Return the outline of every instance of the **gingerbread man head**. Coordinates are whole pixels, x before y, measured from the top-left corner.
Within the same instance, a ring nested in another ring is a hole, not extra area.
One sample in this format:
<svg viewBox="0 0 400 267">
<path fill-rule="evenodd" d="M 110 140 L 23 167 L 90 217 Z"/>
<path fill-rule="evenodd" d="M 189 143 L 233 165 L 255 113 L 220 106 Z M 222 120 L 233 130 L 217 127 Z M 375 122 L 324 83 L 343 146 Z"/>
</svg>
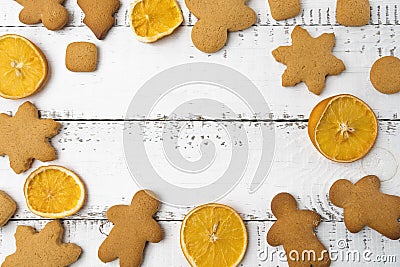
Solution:
<svg viewBox="0 0 400 267">
<path fill-rule="evenodd" d="M 271 208 L 272 212 L 275 216 L 278 219 L 286 217 L 295 212 L 298 210 L 298 206 L 297 202 L 293 196 L 287 193 L 281 193 L 276 196 L 273 199 L 271 203 Z"/>
<path fill-rule="evenodd" d="M 159 206 L 159 202 L 151 191 L 147 190 L 141 190 L 136 194 L 132 200 L 130 207 L 134 210 L 148 215 L 153 216 L 158 210 Z"/>
<path fill-rule="evenodd" d="M 212 53 L 221 49 L 227 41 L 228 32 L 238 31 L 246 29 L 253 25 L 256 21 L 256 14 L 252 9 L 245 5 L 246 0 L 221 0 L 217 1 L 213 0 L 186 0 L 185 3 L 189 9 L 199 20 L 194 26 L 192 32 L 192 40 L 195 46 L 200 50 L 207 53 Z"/>
</svg>

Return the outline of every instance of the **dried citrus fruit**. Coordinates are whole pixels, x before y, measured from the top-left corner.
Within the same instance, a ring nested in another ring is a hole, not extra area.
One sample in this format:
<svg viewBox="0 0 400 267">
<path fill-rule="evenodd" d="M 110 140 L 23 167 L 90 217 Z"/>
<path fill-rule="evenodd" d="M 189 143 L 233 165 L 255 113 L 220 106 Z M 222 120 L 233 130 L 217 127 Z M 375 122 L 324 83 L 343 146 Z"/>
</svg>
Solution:
<svg viewBox="0 0 400 267">
<path fill-rule="evenodd" d="M 30 96 L 42 88 L 47 78 L 48 72 L 48 66 L 47 61 L 43 53 L 29 40 L 21 36 L 12 34 L 0 36 L 0 96 L 11 99 L 18 99 Z"/>
<path fill-rule="evenodd" d="M 43 166 L 31 173 L 27 179 L 24 186 L 24 193 L 28 207 L 34 214 L 48 218 L 63 218 L 74 214 L 80 210 L 85 200 L 85 188 L 79 177 L 71 171 L 63 167 L 57 166 Z"/>
<path fill-rule="evenodd" d="M 182 224 L 181 228 L 180 239 L 181 247 L 186 258 L 193 267 L 209 267 L 222 266 L 231 267 L 238 266 L 245 254 L 248 241 L 246 228 L 243 221 L 238 213 L 230 207 L 219 204 L 207 204 L 198 207 L 187 214 Z"/>
<path fill-rule="evenodd" d="M 175 0 L 136 0 L 131 4 L 130 15 L 130 24 L 138 40 L 147 43 L 154 42 L 163 37 L 171 34 L 183 21 L 183 17 L 182 12 L 178 4 Z"/>
<path fill-rule="evenodd" d="M 362 158 L 371 150 L 376 141 L 378 130 L 378 124 L 377 119 L 373 111 L 366 103 L 354 96 L 350 95 L 339 95 L 324 100 L 317 105 L 311 113 L 309 120 L 308 129 L 309 137 L 314 145 L 325 157 L 336 162 L 353 162 Z"/>
</svg>

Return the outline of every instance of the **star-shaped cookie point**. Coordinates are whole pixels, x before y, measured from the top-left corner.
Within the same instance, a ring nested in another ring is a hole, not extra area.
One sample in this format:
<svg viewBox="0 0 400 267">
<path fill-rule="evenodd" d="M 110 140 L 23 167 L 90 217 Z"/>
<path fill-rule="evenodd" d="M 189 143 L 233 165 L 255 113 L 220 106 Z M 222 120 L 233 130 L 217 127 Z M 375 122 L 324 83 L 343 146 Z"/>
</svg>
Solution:
<svg viewBox="0 0 400 267">
<path fill-rule="evenodd" d="M 59 221 L 56 220 L 48 223 L 41 232 L 36 232 L 35 229 L 29 226 L 18 226 L 15 234 L 16 246 L 17 248 L 15 253 L 8 256 L 1 266 L 6 267 L 26 266 L 35 267 L 53 266 L 62 267 L 68 266 L 77 261 L 81 253 L 81 248 L 74 244 L 67 244 L 62 242 L 63 233 L 64 231 Z"/>
<path fill-rule="evenodd" d="M 316 38 L 314 38 L 304 29 L 297 25 L 292 32 L 292 46 L 282 46 L 275 49 L 272 53 L 276 61 L 280 62 L 286 65 L 287 67 L 282 77 L 282 86 L 286 87 L 293 86 L 301 82 L 305 83 L 310 91 L 317 95 L 321 94 L 325 86 L 325 80 L 327 75 L 337 75 L 345 70 L 345 66 L 343 62 L 332 54 L 332 50 L 335 45 L 335 37 L 334 33 L 325 33 Z"/>
<path fill-rule="evenodd" d="M 10 165 L 14 172 L 18 174 L 23 172 L 29 169 L 34 159 L 37 159 L 43 162 L 50 161 L 56 159 L 56 151 L 50 144 L 49 139 L 57 135 L 61 124 L 51 119 L 40 119 L 37 108 L 30 102 L 26 102 L 20 106 L 14 117 L 12 117 L 6 114 L 0 114 L 0 155 L 8 155 L 10 161 Z"/>
</svg>

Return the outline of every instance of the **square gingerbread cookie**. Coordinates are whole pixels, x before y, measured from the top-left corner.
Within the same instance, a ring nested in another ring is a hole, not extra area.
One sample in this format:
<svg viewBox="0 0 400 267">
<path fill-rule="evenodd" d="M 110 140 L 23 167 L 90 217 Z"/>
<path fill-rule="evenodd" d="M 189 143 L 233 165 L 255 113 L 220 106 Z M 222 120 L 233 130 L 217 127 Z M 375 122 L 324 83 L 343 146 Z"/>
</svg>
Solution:
<svg viewBox="0 0 400 267">
<path fill-rule="evenodd" d="M 95 44 L 87 42 L 75 42 L 68 45 L 66 51 L 66 58 L 65 62 L 67 69 L 73 72 L 92 72 L 96 70 L 97 66 L 97 48 Z"/>
</svg>

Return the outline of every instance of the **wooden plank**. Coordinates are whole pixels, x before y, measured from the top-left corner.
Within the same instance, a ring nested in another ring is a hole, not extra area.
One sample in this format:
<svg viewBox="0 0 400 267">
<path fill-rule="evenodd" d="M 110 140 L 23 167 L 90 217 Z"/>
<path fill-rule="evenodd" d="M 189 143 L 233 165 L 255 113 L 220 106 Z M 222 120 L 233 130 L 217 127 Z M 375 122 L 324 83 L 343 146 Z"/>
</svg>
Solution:
<svg viewBox="0 0 400 267">
<path fill-rule="evenodd" d="M 257 25 L 264 25 L 283 26 L 288 25 L 292 26 L 297 24 L 306 25 L 338 25 L 335 18 L 335 12 L 336 6 L 335 1 L 329 2 L 321 0 L 316 1 L 306 0 L 302 0 L 302 12 L 298 17 L 284 21 L 275 21 L 271 16 L 269 6 L 265 1 L 260 1 L 252 0 L 247 4 L 254 9 L 258 16 Z M 391 25 L 400 25 L 398 18 L 399 14 L 398 1 L 394 0 L 385 0 L 385 1 L 371 0 L 371 16 L 370 25 L 376 25 L 380 24 Z M 8 1 L 3 3 L 0 15 L 0 27 L 41 27 L 41 24 L 28 26 L 21 23 L 17 17 L 22 7 L 13 1 Z M 84 16 L 82 11 L 75 1 L 66 1 L 65 5 L 70 14 L 70 20 L 67 26 L 72 27 L 79 27 L 84 26 L 82 21 Z M 128 12 L 131 0 L 121 0 L 122 5 L 116 16 L 116 26 L 129 27 Z M 184 15 L 185 20 L 183 25 L 188 26 L 192 26 L 196 20 L 186 7 L 183 0 L 178 0 Z"/>
<path fill-rule="evenodd" d="M 400 122 L 381 122 L 378 140 L 374 150 L 364 159 L 352 164 L 339 164 L 328 161 L 314 149 L 307 135 L 307 126 L 305 122 L 255 123 L 251 122 L 149 122 L 132 122 L 131 126 L 141 126 L 144 135 L 135 137 L 143 140 L 147 155 L 138 155 L 147 158 L 152 162 L 154 168 L 164 179 L 177 186 L 197 188 L 214 182 L 218 186 L 224 183 L 216 181 L 228 168 L 233 149 L 247 144 L 241 131 L 245 131 L 249 141 L 247 153 L 248 165 L 244 170 L 237 166 L 233 166 L 236 173 L 244 173 L 236 187 L 217 201 L 236 207 L 246 220 L 274 220 L 270 210 L 270 202 L 277 193 L 287 191 L 298 197 L 301 207 L 314 210 L 321 214 L 325 220 L 342 220 L 342 211 L 329 203 L 327 194 L 332 183 L 338 179 L 345 178 L 355 181 L 368 174 L 375 174 L 383 178 L 382 190 L 387 193 L 400 195 L 400 175 L 398 171 L 398 159 L 400 155 L 400 145 L 399 138 Z M 47 164 L 57 164 L 65 166 L 77 172 L 82 178 L 88 188 L 88 200 L 83 210 L 72 218 L 79 219 L 104 219 L 106 210 L 111 206 L 118 204 L 128 204 L 134 193 L 140 189 L 132 178 L 125 162 L 122 136 L 124 127 L 123 122 L 63 122 L 63 128 L 58 136 L 52 140 L 59 154 L 59 159 Z M 214 144 L 217 157 L 211 167 L 198 174 L 189 174 L 176 171 L 163 155 L 163 131 L 172 134 L 176 147 L 185 159 L 192 161 L 201 158 L 200 147 L 204 135 L 207 142 Z M 22 188 L 28 173 L 17 175 L 9 168 L 7 158 L 0 158 L 0 189 L 9 193 L 17 202 L 19 206 L 15 219 L 38 219 L 26 207 Z M 249 189 L 256 170 L 260 161 L 263 139 L 259 133 L 263 130 L 268 130 L 275 129 L 275 151 L 273 165 L 265 181 L 257 191 L 252 193 Z M 181 220 L 191 207 L 175 207 L 168 205 L 163 205 L 156 218 L 163 220 Z M 32 170 L 43 164 L 35 160 Z M 161 194 L 166 192 L 155 192 Z"/>
<path fill-rule="evenodd" d="M 30 98 L 41 110 L 44 117 L 73 120 L 106 120 L 124 119 L 130 102 L 143 84 L 155 75 L 171 67 L 187 63 L 205 62 L 221 64 L 238 71 L 249 78 L 259 90 L 261 95 L 270 106 L 270 111 L 263 105 L 252 111 L 244 105 L 245 96 L 238 96 L 220 87 L 183 87 L 182 91 L 173 90 L 176 94 L 171 98 L 164 98 L 164 106 L 157 106 L 158 113 L 152 114 L 133 114 L 127 119 L 172 119 L 192 119 L 198 116 L 185 115 L 173 116 L 170 112 L 181 102 L 191 103 L 198 98 L 206 98 L 218 101 L 218 110 L 226 110 L 225 106 L 229 106 L 234 112 L 209 115 L 202 114 L 203 110 L 190 110 L 196 115 L 211 119 L 233 119 L 290 120 L 307 119 L 312 108 L 324 98 L 341 93 L 348 93 L 356 95 L 366 101 L 382 119 L 398 119 L 400 95 L 383 95 L 374 90 L 369 80 L 369 70 L 375 60 L 384 55 L 399 55 L 396 48 L 400 40 L 400 26 L 372 26 L 357 28 L 322 26 L 307 27 L 315 36 L 325 32 L 335 32 L 337 37 L 337 45 L 334 53 L 346 63 L 347 70 L 338 76 L 328 78 L 326 87 L 321 97 L 309 93 L 304 84 L 291 88 L 281 88 L 281 77 L 285 66 L 274 61 L 271 52 L 276 46 L 289 44 L 292 27 L 257 27 L 230 35 L 228 46 L 220 52 L 210 55 L 198 51 L 190 41 L 190 27 L 182 27 L 172 36 L 150 45 L 137 42 L 128 27 L 113 28 L 105 42 L 96 41 L 100 52 L 98 71 L 91 73 L 71 73 L 64 66 L 65 49 L 68 43 L 75 41 L 94 41 L 89 31 L 85 27 L 69 28 L 59 32 L 52 32 L 40 27 L 32 28 L 0 28 L 0 33 L 16 33 L 24 35 L 36 43 L 46 54 L 51 67 L 51 77 L 46 87 L 36 95 Z M 13 101 L 0 99 L 1 112 L 13 112 L 25 100 Z M 141 102 L 150 105 L 154 104 L 154 90 L 146 90 L 142 92 Z M 167 91 L 171 88 L 160 88 Z"/>
<path fill-rule="evenodd" d="M 326 247 L 331 251 L 332 255 L 339 257 L 331 266 L 361 266 L 371 262 L 362 255 L 371 253 L 370 259 L 375 260 L 378 256 L 387 260 L 386 264 L 382 262 L 373 262 L 374 266 L 397 266 L 399 260 L 398 251 L 400 247 L 400 241 L 393 241 L 382 237 L 371 229 L 365 229 L 357 234 L 351 234 L 345 228 L 344 223 L 328 222 L 320 225 L 317 230 L 317 234 Z M 81 257 L 73 266 L 119 266 L 117 261 L 106 265 L 97 258 L 97 252 L 98 248 L 112 228 L 112 224 L 105 220 L 65 220 L 63 224 L 65 228 L 65 241 L 75 243 L 81 246 L 83 250 Z M 161 225 L 164 232 L 164 240 L 157 244 L 148 244 L 145 251 L 143 266 L 189 266 L 182 253 L 179 244 L 179 232 L 181 221 L 167 222 L 162 221 Z M 274 248 L 266 244 L 266 234 L 273 222 L 246 222 L 249 236 L 249 245 L 245 259 L 240 266 L 287 266 L 283 256 L 281 247 Z M 15 251 L 15 243 L 13 235 L 17 225 L 29 225 L 41 230 L 47 222 L 43 220 L 33 220 L 28 222 L 24 221 L 13 221 L 0 230 L 0 263 L 8 255 Z M 360 257 L 360 261 L 357 261 L 357 256 L 353 256 L 355 251 Z M 346 248 L 340 247 L 347 244 Z"/>
</svg>

